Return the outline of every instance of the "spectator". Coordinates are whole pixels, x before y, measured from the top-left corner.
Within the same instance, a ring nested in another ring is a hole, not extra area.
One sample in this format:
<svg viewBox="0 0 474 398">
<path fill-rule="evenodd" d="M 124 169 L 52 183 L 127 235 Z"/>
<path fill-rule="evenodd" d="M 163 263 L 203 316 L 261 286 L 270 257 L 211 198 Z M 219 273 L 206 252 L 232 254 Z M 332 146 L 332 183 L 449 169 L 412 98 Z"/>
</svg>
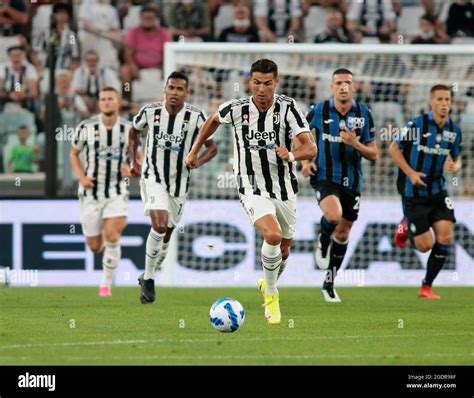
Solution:
<svg viewBox="0 0 474 398">
<path fill-rule="evenodd" d="M 302 15 L 301 5 L 299 0 L 254 0 L 254 14 L 257 26 L 260 32 L 262 41 L 269 42 L 287 42 L 290 40 L 296 41 L 295 39 L 296 33 L 300 26 L 300 19 Z"/>
<path fill-rule="evenodd" d="M 314 43 L 325 43 L 329 42 L 338 43 L 351 43 L 352 41 L 348 34 L 346 32 L 344 28 L 344 18 L 342 13 L 336 9 L 333 9 L 327 14 L 326 19 L 326 30 L 315 37 Z"/>
<path fill-rule="evenodd" d="M 98 92 L 104 87 L 114 87 L 117 91 L 121 92 L 121 84 L 115 72 L 109 68 L 100 66 L 100 60 L 98 55 L 94 50 L 90 50 L 85 54 L 84 61 L 84 65 L 75 70 L 72 81 L 72 91 L 76 94 L 80 95 L 84 100 L 90 113 L 96 112 L 97 108 Z"/>
<path fill-rule="evenodd" d="M 260 42 L 258 33 L 255 28 L 251 26 L 250 11 L 248 7 L 244 6 L 238 6 L 234 8 L 233 26 L 227 28 L 222 31 L 218 39 L 219 42 L 241 42 L 245 43 L 252 42 Z"/>
<path fill-rule="evenodd" d="M 26 61 L 25 52 L 24 48 L 20 46 L 15 46 L 8 48 L 9 62 L 0 65 L 0 110 L 7 103 L 14 103 L 22 107 L 35 112 L 35 101 L 38 97 L 39 91 L 39 86 L 38 73 L 33 65 Z"/>
<path fill-rule="evenodd" d="M 125 62 L 122 67 L 121 74 L 122 82 L 128 86 L 134 80 L 139 78 L 139 69 L 157 68 L 162 68 L 164 55 L 164 43 L 172 41 L 172 36 L 169 30 L 160 26 L 160 22 L 154 8 L 143 7 L 141 11 L 140 21 L 140 25 L 130 29 L 127 33 L 125 40 L 124 58 Z M 130 98 L 130 90 L 124 90 L 124 97 Z"/>
<path fill-rule="evenodd" d="M 71 13 L 71 8 L 66 4 L 58 4 L 53 5 L 53 14 L 55 23 L 56 31 L 59 37 L 59 41 L 56 47 L 56 60 L 55 69 L 74 69 L 78 66 L 80 58 L 80 53 L 78 40 L 76 34 L 70 29 Z M 51 31 L 49 27 L 39 35 L 36 43 L 33 43 L 33 48 L 32 61 L 39 71 L 45 67 L 50 67 L 51 62 L 48 57 L 49 55 Z"/>
<path fill-rule="evenodd" d="M 474 37 L 474 5 L 472 1 L 463 0 L 459 0 L 452 4 L 449 10 L 447 22 L 447 33 L 452 37 Z"/>
<path fill-rule="evenodd" d="M 0 3 L 0 36 L 14 36 L 18 34 L 22 34 L 25 26 L 28 24 L 29 20 L 27 4 L 24 0 L 2 0 Z"/>
<path fill-rule="evenodd" d="M 176 41 L 183 37 L 192 41 L 209 41 L 211 33 L 211 22 L 210 13 L 206 5 L 199 0 L 180 0 L 179 2 L 172 4 L 169 10 L 167 21 L 174 39 Z"/>
<path fill-rule="evenodd" d="M 117 9 L 113 6 L 109 4 L 108 0 L 86 0 L 82 2 L 79 11 L 79 25 L 82 30 L 81 35 L 85 35 L 86 31 L 92 33 L 92 40 L 96 40 L 98 35 L 103 35 L 113 40 L 120 40 L 120 23 Z"/>
<path fill-rule="evenodd" d="M 435 23 L 429 16 L 423 15 L 420 19 L 420 25 L 421 34 L 412 39 L 411 44 L 439 44 L 446 43 L 450 40 L 445 35 L 441 35 L 436 32 Z"/>
<path fill-rule="evenodd" d="M 347 28 L 350 33 L 356 37 L 360 34 L 363 36 L 374 37 L 379 37 L 381 34 L 387 36 L 396 29 L 396 17 L 390 0 L 364 0 L 360 1 L 352 1 L 347 16 Z"/>
<path fill-rule="evenodd" d="M 71 112 L 79 112 L 82 118 L 86 118 L 90 116 L 90 114 L 96 112 L 96 107 L 89 111 L 84 97 L 74 92 L 71 82 L 72 78 L 71 72 L 66 70 L 57 72 L 56 77 L 56 93 L 58 97 L 58 103 L 59 109 L 63 117 L 63 122 L 66 114 L 68 118 Z"/>
<path fill-rule="evenodd" d="M 29 137 L 29 132 L 27 126 L 20 126 L 17 131 L 18 144 L 14 145 L 11 150 L 10 156 L 8 162 L 8 171 L 12 173 L 34 173 L 34 164 L 36 161 L 36 156 L 39 151 L 38 147 L 35 145 L 28 144 L 27 141 Z"/>
</svg>

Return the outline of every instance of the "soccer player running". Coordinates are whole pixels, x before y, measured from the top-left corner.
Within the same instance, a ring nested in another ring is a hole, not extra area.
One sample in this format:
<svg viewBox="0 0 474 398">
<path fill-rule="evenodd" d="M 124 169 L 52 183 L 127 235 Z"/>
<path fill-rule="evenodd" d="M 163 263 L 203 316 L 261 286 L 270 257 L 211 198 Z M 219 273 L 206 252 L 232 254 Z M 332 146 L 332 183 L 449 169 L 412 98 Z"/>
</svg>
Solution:
<svg viewBox="0 0 474 398">
<path fill-rule="evenodd" d="M 279 79 L 277 66 L 272 60 L 260 59 L 251 65 L 251 97 L 232 100 L 221 104 L 217 112 L 213 113 L 203 126 L 185 162 L 192 168 L 199 167 L 198 153 L 202 145 L 216 130 L 221 123 L 232 124 L 234 131 L 234 172 L 241 202 L 255 228 L 262 234 L 264 240 L 262 248 L 262 261 L 265 278 L 258 282 L 259 289 L 264 297 L 265 317 L 270 324 L 279 324 L 281 320 L 277 280 L 287 263 L 296 220 L 296 195 L 298 188 L 296 176 L 296 161 L 313 157 L 316 153 L 316 147 L 309 130 L 306 120 L 293 99 L 282 95 L 275 95 Z"/>
<path fill-rule="evenodd" d="M 461 136 L 460 129 L 449 116 L 451 105 L 451 92 L 448 86 L 440 84 L 432 87 L 430 91 L 430 103 L 431 110 L 428 114 L 420 115 L 409 122 L 403 134 L 389 146 L 390 155 L 399 168 L 397 183 L 399 191 L 405 204 L 405 214 L 408 220 L 408 233 L 412 235 L 416 248 L 422 252 L 431 251 L 427 264 L 427 271 L 418 295 L 419 298 L 440 299 L 439 295 L 434 294 L 431 287 L 434 280 L 442 268 L 449 253 L 450 245 L 452 241 L 452 231 L 455 220 L 453 203 L 449 197 L 446 188 L 446 183 L 443 173 L 443 167 L 450 173 L 457 173 L 461 168 L 460 150 Z M 434 230 L 435 239 L 434 243 L 430 227 Z"/>
<path fill-rule="evenodd" d="M 169 75 L 164 89 L 165 101 L 145 105 L 133 119 L 133 127 L 130 131 L 130 141 L 132 165 L 132 175 L 140 176 L 141 196 L 145 206 L 145 214 L 150 216 L 152 226 L 146 242 L 145 272 L 138 278 L 141 289 L 140 301 L 144 304 L 155 302 L 155 274 L 166 257 L 170 238 L 181 217 L 189 186 L 190 172 L 184 161 L 206 118 L 204 112 L 186 102 L 189 91 L 189 81 L 187 75 L 176 71 Z M 217 147 L 214 141 L 210 138 L 204 142 L 206 148 L 200 155 L 198 161 L 200 165 L 209 162 L 217 153 Z M 148 132 L 144 151 L 145 155 L 144 164 L 140 164 L 137 158 L 137 149 L 140 139 L 140 132 L 147 128 Z"/>
<path fill-rule="evenodd" d="M 88 247 L 95 253 L 103 252 L 103 276 L 98 295 L 105 297 L 112 295 L 111 288 L 115 272 L 121 257 L 121 250 L 119 240 L 127 222 L 128 186 L 124 177 L 130 177 L 130 170 L 127 163 L 128 145 L 128 137 L 131 123 L 119 117 L 120 96 L 116 89 L 109 87 L 104 87 L 99 94 L 99 104 L 100 114 L 80 123 L 76 129 L 70 153 L 70 159 L 73 170 L 79 181 L 78 195 L 80 200 L 80 217 L 82 228 Z M 85 169 L 81 164 L 80 154 L 85 150 Z"/>
<path fill-rule="evenodd" d="M 358 216 L 362 183 L 362 175 L 361 160 L 362 156 L 374 162 L 378 157 L 375 139 L 375 129 L 371 112 L 367 106 L 354 99 L 355 84 L 352 72 L 347 69 L 341 68 L 333 72 L 331 87 L 333 95 L 330 99 L 321 102 L 311 108 L 307 116 L 310 128 L 315 130 L 317 143 L 319 150 L 316 162 L 303 161 L 302 175 L 310 178 L 310 182 L 316 193 L 316 197 L 323 214 L 320 224 L 321 231 L 318 240 L 315 256 L 318 267 L 322 269 L 328 269 L 322 288 L 323 297 L 329 302 L 341 302 L 340 298 L 334 288 L 334 280 L 338 271 L 341 266 L 347 249 L 350 230 Z"/>
</svg>

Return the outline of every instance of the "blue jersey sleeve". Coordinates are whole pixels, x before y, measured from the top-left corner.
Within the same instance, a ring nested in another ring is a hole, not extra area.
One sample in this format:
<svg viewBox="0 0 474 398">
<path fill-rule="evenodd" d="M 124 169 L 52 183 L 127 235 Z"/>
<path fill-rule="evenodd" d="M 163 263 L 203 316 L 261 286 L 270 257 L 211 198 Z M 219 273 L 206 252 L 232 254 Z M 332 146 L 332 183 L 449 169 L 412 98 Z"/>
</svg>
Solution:
<svg viewBox="0 0 474 398">
<path fill-rule="evenodd" d="M 375 140 L 375 127 L 372 113 L 370 109 L 366 107 L 366 122 L 363 129 L 362 139 L 364 143 L 368 143 Z"/>
<path fill-rule="evenodd" d="M 315 123 L 314 119 L 316 108 L 316 104 L 311 104 L 308 109 L 306 113 L 305 117 L 309 125 L 310 130 L 315 128 Z"/>
<path fill-rule="evenodd" d="M 456 135 L 455 141 L 450 153 L 452 158 L 455 158 L 459 156 L 461 151 L 462 135 L 460 128 L 457 128 L 456 131 L 457 134 Z"/>
</svg>

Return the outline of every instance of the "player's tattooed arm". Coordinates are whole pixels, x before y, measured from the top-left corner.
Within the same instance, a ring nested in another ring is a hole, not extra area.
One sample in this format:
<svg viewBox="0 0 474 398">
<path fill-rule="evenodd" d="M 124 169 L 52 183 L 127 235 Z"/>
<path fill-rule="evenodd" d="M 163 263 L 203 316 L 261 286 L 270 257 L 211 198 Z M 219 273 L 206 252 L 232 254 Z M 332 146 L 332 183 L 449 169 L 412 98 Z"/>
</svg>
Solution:
<svg viewBox="0 0 474 398">
<path fill-rule="evenodd" d="M 130 171 L 132 176 L 137 177 L 141 176 L 141 164 L 139 160 L 138 152 L 138 148 L 140 141 L 140 136 L 141 132 L 133 127 L 129 131 L 129 154 L 131 162 L 131 169 Z"/>
<path fill-rule="evenodd" d="M 426 174 L 412 169 L 404 157 L 397 143 L 396 142 L 392 142 L 389 147 L 389 152 L 396 165 L 403 171 L 410 180 L 414 186 L 422 186 L 427 187 L 427 185 L 422 179 L 422 177 L 426 177 Z"/>
<path fill-rule="evenodd" d="M 199 152 L 201 148 L 217 129 L 221 123 L 220 122 L 217 112 L 214 112 L 206 121 L 203 125 L 194 144 L 185 160 L 186 165 L 191 169 L 200 167 Z M 210 160 L 211 158 L 207 159 Z"/>
<path fill-rule="evenodd" d="M 459 155 L 458 157 L 452 158 L 447 158 L 444 166 L 445 170 L 449 173 L 455 173 L 459 172 L 462 166 L 461 159 Z"/>
</svg>

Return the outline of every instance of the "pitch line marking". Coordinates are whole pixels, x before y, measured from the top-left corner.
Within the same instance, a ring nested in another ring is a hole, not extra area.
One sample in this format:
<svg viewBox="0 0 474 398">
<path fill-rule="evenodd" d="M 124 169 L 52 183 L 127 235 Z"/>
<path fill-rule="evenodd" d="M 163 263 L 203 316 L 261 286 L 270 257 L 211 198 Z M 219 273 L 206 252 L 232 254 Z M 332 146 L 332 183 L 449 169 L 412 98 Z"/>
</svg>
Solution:
<svg viewBox="0 0 474 398">
<path fill-rule="evenodd" d="M 154 339 L 150 340 L 138 339 L 133 340 L 122 340 L 82 342 L 43 343 L 30 343 L 22 344 L 0 345 L 0 349 L 34 348 L 37 347 L 51 347 L 86 346 L 109 345 L 153 344 L 170 343 L 185 343 L 216 342 L 219 340 L 213 339 Z M 375 339 L 379 338 L 416 337 L 437 337 L 474 335 L 472 332 L 466 332 L 464 333 L 445 333 L 423 334 L 397 334 L 370 336 L 370 335 L 324 336 L 311 336 L 303 338 L 281 336 L 273 338 L 261 338 L 229 339 L 228 342 L 236 343 L 237 342 L 260 341 L 277 341 L 281 340 L 288 341 L 301 341 L 324 340 L 351 339 Z"/>
</svg>

